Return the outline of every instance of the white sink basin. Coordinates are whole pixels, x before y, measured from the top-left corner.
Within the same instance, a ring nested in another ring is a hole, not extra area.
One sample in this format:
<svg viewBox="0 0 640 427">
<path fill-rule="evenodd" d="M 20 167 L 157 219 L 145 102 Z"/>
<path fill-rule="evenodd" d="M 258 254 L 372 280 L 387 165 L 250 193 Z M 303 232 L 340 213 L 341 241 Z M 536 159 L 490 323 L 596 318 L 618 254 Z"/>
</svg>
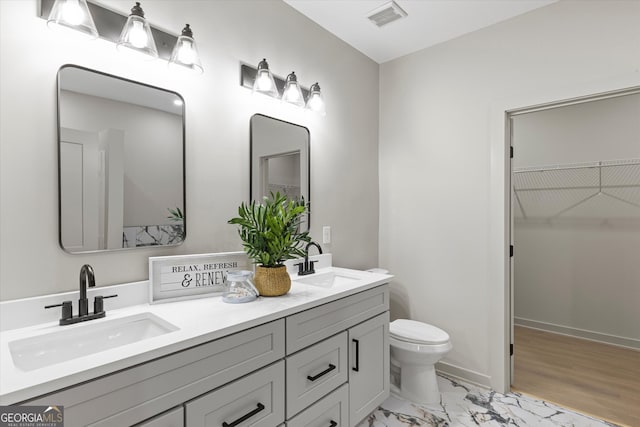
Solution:
<svg viewBox="0 0 640 427">
<path fill-rule="evenodd" d="M 71 326 L 61 326 L 60 331 L 13 341 L 9 343 L 9 350 L 15 366 L 24 371 L 29 371 L 84 356 L 115 348 L 178 330 L 179 328 L 149 312 L 121 318 L 110 319 L 102 321 L 93 321 Z"/>
<path fill-rule="evenodd" d="M 326 288 L 330 288 L 350 284 L 360 280 L 360 277 L 352 276 L 345 274 L 338 273 L 334 271 L 330 271 L 328 272 L 317 273 L 307 276 L 299 276 L 293 279 L 296 282 Z"/>
</svg>

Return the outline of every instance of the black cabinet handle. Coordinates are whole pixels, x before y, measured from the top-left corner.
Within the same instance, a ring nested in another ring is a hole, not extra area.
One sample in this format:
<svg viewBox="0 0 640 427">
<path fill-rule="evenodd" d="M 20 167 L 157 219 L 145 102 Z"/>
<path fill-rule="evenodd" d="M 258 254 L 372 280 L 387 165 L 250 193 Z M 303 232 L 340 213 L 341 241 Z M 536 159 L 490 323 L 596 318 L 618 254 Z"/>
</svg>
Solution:
<svg viewBox="0 0 640 427">
<path fill-rule="evenodd" d="M 239 424 L 243 422 L 265 409 L 265 407 L 262 403 L 258 403 L 257 408 L 253 410 L 234 421 L 230 423 L 224 422 L 222 424 L 223 427 L 234 427 Z"/>
<path fill-rule="evenodd" d="M 311 381 L 314 381 L 325 375 L 330 372 L 336 368 L 336 366 L 332 364 L 329 364 L 329 367 L 325 370 L 319 373 L 314 376 L 307 376 L 307 379 Z"/>
<path fill-rule="evenodd" d="M 355 347 L 355 367 L 352 368 L 353 371 L 359 372 L 359 340 L 355 339 L 352 339 L 356 346 Z"/>
<path fill-rule="evenodd" d="M 339 424 L 333 420 L 331 420 L 330 423 L 330 427 L 335 427 Z"/>
</svg>

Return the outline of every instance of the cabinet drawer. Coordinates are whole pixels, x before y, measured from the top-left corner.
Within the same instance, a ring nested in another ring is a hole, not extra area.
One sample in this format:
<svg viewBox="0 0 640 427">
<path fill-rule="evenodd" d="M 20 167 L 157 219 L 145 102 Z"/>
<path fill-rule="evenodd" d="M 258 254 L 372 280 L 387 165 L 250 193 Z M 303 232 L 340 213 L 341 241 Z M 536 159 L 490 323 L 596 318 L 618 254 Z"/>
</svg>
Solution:
<svg viewBox="0 0 640 427">
<path fill-rule="evenodd" d="M 286 345 L 288 355 L 324 339 L 385 311 L 389 309 L 389 298 L 388 285 L 384 285 L 332 302 L 293 315 L 286 318 Z"/>
<path fill-rule="evenodd" d="M 135 427 L 184 427 L 184 409 L 182 405 L 176 408 L 163 414 L 157 416 L 151 419 L 136 425 Z"/>
<path fill-rule="evenodd" d="M 284 421 L 284 360 L 263 369 L 185 404 L 186 416 L 186 425 L 190 427 L 210 427 L 243 427 L 247 426 L 258 427 L 270 427 L 275 426 Z"/>
<path fill-rule="evenodd" d="M 347 381 L 348 377 L 348 370 L 347 343 L 348 335 L 346 331 L 342 333 L 310 347 L 286 358 L 287 419 L 291 417 Z"/>
<path fill-rule="evenodd" d="M 348 384 L 345 384 L 335 391 L 287 422 L 287 427 L 348 427 Z"/>
<path fill-rule="evenodd" d="M 284 320 L 279 320 L 185 350 L 72 387 L 22 404 L 46 405 L 53 401 L 64 406 L 66 427 L 96 425 L 108 427 L 130 425 L 140 422 L 221 386 L 284 357 Z"/>
</svg>

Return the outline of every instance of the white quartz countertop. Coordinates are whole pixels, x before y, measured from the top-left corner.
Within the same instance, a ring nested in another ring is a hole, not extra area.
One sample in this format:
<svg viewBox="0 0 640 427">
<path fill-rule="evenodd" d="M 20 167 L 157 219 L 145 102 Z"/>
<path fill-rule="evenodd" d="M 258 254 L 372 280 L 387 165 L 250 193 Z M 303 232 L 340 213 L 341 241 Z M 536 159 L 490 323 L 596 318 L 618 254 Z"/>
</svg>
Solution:
<svg viewBox="0 0 640 427">
<path fill-rule="evenodd" d="M 316 270 L 318 275 L 332 271 L 358 277 L 358 280 L 330 287 L 324 287 L 296 282 L 297 276 L 292 274 L 292 287 L 288 294 L 278 297 L 260 297 L 253 302 L 241 304 L 226 304 L 220 296 L 158 304 L 139 304 L 111 310 L 107 309 L 107 317 L 75 325 L 59 326 L 57 321 L 44 323 L 0 332 L 0 405 L 14 404 L 123 369 L 268 322 L 387 283 L 391 279 L 391 275 L 331 267 Z M 130 344 L 29 371 L 24 371 L 14 365 L 8 346 L 13 341 L 34 336 L 43 336 L 69 328 L 88 328 L 111 319 L 135 315 L 141 313 L 151 313 L 176 326 L 178 330 Z M 103 294 L 108 295 L 108 287 L 103 287 Z"/>
</svg>

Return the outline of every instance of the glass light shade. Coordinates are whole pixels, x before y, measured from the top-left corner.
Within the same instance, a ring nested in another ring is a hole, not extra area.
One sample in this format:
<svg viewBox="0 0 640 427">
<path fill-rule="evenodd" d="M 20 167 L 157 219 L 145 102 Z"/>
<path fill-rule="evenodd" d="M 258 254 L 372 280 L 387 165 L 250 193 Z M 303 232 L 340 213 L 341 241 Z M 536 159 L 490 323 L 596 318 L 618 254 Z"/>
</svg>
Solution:
<svg viewBox="0 0 640 427">
<path fill-rule="evenodd" d="M 143 59 L 154 59 L 158 57 L 156 45 L 149 25 L 145 18 L 139 2 L 136 2 L 136 6 L 133 7 L 121 33 L 117 46 L 118 50 L 123 52 L 144 54 Z"/>
<path fill-rule="evenodd" d="M 306 104 L 306 108 L 310 110 L 318 113 L 324 116 L 326 113 L 324 100 L 322 96 L 319 84 L 316 82 L 311 86 L 310 91 L 309 97 Z"/>
<path fill-rule="evenodd" d="M 56 0 L 49 15 L 47 22 L 48 27 L 53 30 L 63 30 L 72 29 L 92 39 L 96 39 L 99 35 L 87 4 L 86 0 Z"/>
<path fill-rule="evenodd" d="M 178 39 L 172 53 L 169 63 L 170 67 L 176 66 L 183 67 L 194 71 L 198 73 L 203 73 L 203 69 L 196 44 L 191 30 L 188 23 L 182 31 L 182 35 Z"/>
<path fill-rule="evenodd" d="M 282 96 L 282 100 L 300 107 L 303 107 L 305 104 L 304 98 L 296 77 L 295 72 L 293 72 L 287 76 Z"/>
<path fill-rule="evenodd" d="M 276 84 L 272 74 L 271 73 L 266 59 L 264 59 L 259 63 L 253 87 L 253 93 L 260 93 L 275 97 L 279 96 Z"/>
</svg>

